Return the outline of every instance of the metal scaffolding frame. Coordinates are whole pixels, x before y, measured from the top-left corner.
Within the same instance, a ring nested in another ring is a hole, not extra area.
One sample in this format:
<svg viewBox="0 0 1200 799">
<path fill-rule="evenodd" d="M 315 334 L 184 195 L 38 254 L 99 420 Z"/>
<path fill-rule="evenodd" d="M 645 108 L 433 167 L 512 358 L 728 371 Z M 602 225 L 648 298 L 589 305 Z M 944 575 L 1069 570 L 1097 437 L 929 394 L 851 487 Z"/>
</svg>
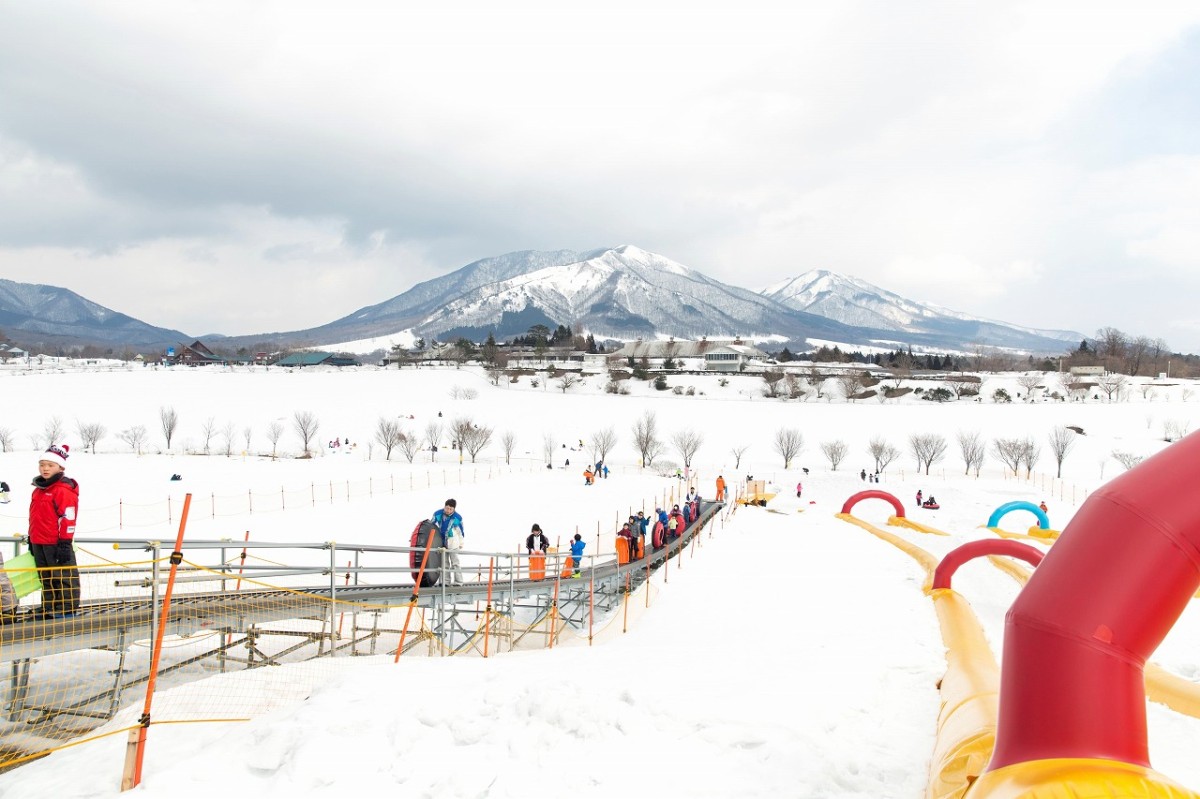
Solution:
<svg viewBox="0 0 1200 799">
<path fill-rule="evenodd" d="M 530 634 L 542 636 L 546 643 L 565 629 L 587 630 L 590 619 L 617 610 L 625 593 L 637 588 L 687 546 L 725 505 L 707 501 L 681 536 L 629 565 L 591 555 L 580 578 L 562 577 L 563 554 L 549 556 L 544 579 L 527 577 L 527 555 L 461 552 L 462 557 L 501 560 L 489 587 L 487 581 L 448 585 L 441 578 L 434 586 L 417 590 L 413 581 L 368 585 L 362 579 L 411 572 L 412 548 L 350 545 L 207 541 L 185 541 L 188 555 L 204 550 L 219 555 L 217 566 L 181 568 L 178 582 L 220 582 L 220 591 L 175 594 L 164 634 L 185 637 L 201 632 L 219 632 L 218 645 L 159 671 L 166 674 L 212 657 L 223 672 L 234 666 L 247 669 L 276 664 L 310 646 L 316 651 L 300 660 L 324 657 L 395 654 L 395 647 L 379 651 L 382 636 L 401 631 L 381 626 L 387 609 L 412 606 L 420 609 L 427 626 L 405 641 L 405 653 L 424 645 L 449 655 L 479 652 L 480 616 L 487 616 L 488 634 L 514 650 Z M 140 576 L 127 569 L 98 569 L 122 577 L 113 583 L 131 594 L 128 598 L 87 601 L 73 617 L 0 624 L 0 662 L 9 662 L 8 699 L 0 724 L 0 746 L 4 746 L 5 727 L 54 725 L 67 716 L 103 722 L 121 708 L 123 691 L 144 683 L 148 677 L 128 671 L 128 648 L 133 641 L 154 640 L 163 601 L 160 589 L 167 579 L 158 571 L 164 550 L 162 541 L 80 538 L 79 543 L 108 543 L 119 549 L 140 549 L 150 553 L 150 564 Z M 110 687 L 56 707 L 28 705 L 32 660 L 84 649 L 107 650 L 119 655 Z M 320 554 L 320 565 L 257 567 L 232 563 L 228 550 L 288 549 Z M 289 579 L 300 584 L 285 589 L 231 588 L 240 573 L 246 580 Z M 270 653 L 260 645 L 263 637 L 293 638 L 293 643 Z M 317 624 L 315 629 L 291 629 L 268 625 L 301 620 Z M 399 559 L 391 565 L 363 565 L 366 557 Z M 518 616 L 528 620 L 520 637 L 514 633 Z M 352 565 L 337 567 L 337 559 L 353 553 Z M 351 627 L 344 638 L 338 629 L 348 614 Z M 319 575 L 329 580 L 320 584 L 304 583 Z"/>
</svg>

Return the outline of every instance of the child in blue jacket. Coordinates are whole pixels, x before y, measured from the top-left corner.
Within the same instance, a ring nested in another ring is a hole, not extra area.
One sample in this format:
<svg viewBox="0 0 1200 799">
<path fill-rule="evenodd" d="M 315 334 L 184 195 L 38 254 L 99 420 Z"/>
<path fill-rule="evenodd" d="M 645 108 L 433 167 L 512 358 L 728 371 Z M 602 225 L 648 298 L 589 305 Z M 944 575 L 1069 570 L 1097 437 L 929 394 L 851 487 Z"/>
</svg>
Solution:
<svg viewBox="0 0 1200 799">
<path fill-rule="evenodd" d="M 571 544 L 571 551 L 573 563 L 573 577 L 581 577 L 581 570 L 580 572 L 583 551 L 586 545 L 582 538 L 581 534 L 576 533 Z"/>
</svg>

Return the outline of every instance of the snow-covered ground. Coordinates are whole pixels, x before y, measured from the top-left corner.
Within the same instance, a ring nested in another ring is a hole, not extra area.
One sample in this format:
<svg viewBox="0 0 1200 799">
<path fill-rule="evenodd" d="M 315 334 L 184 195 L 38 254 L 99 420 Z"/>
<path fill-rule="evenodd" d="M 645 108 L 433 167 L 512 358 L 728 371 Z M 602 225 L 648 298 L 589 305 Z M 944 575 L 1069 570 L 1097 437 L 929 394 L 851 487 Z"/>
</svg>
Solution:
<svg viewBox="0 0 1200 799">
<path fill-rule="evenodd" d="M 670 440 L 684 430 L 704 437 L 692 466 L 700 493 L 711 496 L 715 477 L 767 479 L 782 490 L 768 508 L 742 508 L 714 523 L 680 570 L 655 578 L 651 606 L 636 613 L 629 633 L 567 639 L 562 647 L 482 658 L 345 658 L 213 678 L 243 681 L 264 712 L 247 722 L 152 726 L 140 795 L 149 797 L 406 795 L 440 797 L 676 796 L 919 797 L 924 791 L 938 708 L 936 684 L 946 666 L 931 601 L 921 593 L 922 574 L 910 557 L 834 516 L 872 467 L 866 442 L 882 435 L 902 452 L 877 485 L 909 504 L 917 488 L 936 495 L 943 509 L 914 515 L 951 535 L 943 538 L 890 528 L 937 555 L 990 533 L 980 529 L 996 506 L 1012 500 L 1046 501 L 1053 526 L 1061 530 L 1091 490 L 1123 470 L 1110 453 L 1152 454 L 1163 448 L 1163 425 L 1197 427 L 1193 384 L 1134 389 L 1125 402 L 995 404 L 988 399 L 998 386 L 1018 393 L 1014 376 L 984 376 L 983 402 L 767 400 L 752 377 L 678 376 L 679 395 L 630 380 L 630 395 L 605 394 L 600 375 L 566 391 L 528 379 L 492 386 L 480 369 L 227 370 L 97 369 L 0 370 L 10 451 L 0 454 L 0 477 L 13 486 L 14 502 L 0 506 L 0 529 L 15 535 L 24 530 L 25 495 L 47 427 L 57 416 L 73 451 L 68 472 L 81 482 L 80 536 L 174 536 L 171 522 L 123 530 L 113 508 L 155 508 L 194 494 L 188 537 L 275 540 L 405 544 L 412 525 L 454 495 L 465 519 L 468 549 L 514 551 L 535 520 L 559 543 L 576 531 L 609 531 L 628 510 L 651 509 L 679 485 L 659 468 L 683 463 Z M 0 776 L 0 796 L 106 797 L 117 795 L 126 737 L 118 735 L 70 748 Z M 467 418 L 496 432 L 474 465 L 442 441 L 436 462 L 423 450 L 410 465 L 398 450 L 388 462 L 373 437 L 380 418 L 396 420 L 421 437 L 427 425 Z M 1151 755 L 1156 768 L 1186 785 L 1200 788 L 1200 764 L 1193 752 L 1200 721 L 1150 706 Z M 965 475 L 954 440 L 960 431 L 978 431 L 984 439 L 1028 435 L 1044 445 L 1032 480 L 1013 479 L 990 454 L 980 477 Z M 962 568 L 954 585 L 972 603 L 998 653 L 1004 613 L 1019 589 L 1015 581 L 983 562 Z M 231 498 L 336 483 L 404 487 L 278 511 L 243 511 Z M 1189 609 L 1155 656 L 1155 661 L 1190 680 L 1200 676 L 1200 615 Z M 618 441 L 608 457 L 610 477 L 586 488 L 580 475 L 593 435 L 611 427 Z M 641 469 L 631 429 L 649 411 L 666 446 L 652 468 Z M 950 445 L 929 476 L 917 473 L 907 437 L 940 432 Z M 1083 429 L 1057 480 L 1046 437 L 1062 424 Z M 308 410 L 319 422 L 316 457 L 301 460 L 293 417 Z M 788 471 L 772 442 L 783 428 L 799 429 L 806 443 Z M 158 422 L 161 408 L 175 408 L 181 422 L 169 453 Z M 81 451 L 79 424 L 105 425 L 96 454 Z M 140 425 L 147 431 L 143 455 L 133 454 L 117 435 Z M 844 440 L 850 456 L 833 472 L 820 445 Z M 883 527 L 891 507 L 868 501 L 854 514 Z M 507 431 L 516 437 L 512 463 L 505 465 L 499 439 Z M 274 460 L 266 429 L 275 421 L 285 428 Z M 356 446 L 326 447 L 336 436 Z M 554 469 L 545 469 L 547 437 Z M 204 454 L 205 426 L 215 431 Z"/>
</svg>

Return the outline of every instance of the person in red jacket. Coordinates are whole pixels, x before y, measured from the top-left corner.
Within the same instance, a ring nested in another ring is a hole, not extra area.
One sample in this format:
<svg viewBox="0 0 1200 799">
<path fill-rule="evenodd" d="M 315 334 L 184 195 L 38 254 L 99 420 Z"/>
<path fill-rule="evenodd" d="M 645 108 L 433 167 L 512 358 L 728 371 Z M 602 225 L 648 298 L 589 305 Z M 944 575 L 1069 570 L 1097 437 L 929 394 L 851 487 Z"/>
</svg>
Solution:
<svg viewBox="0 0 1200 799">
<path fill-rule="evenodd" d="M 76 524 L 79 487 L 76 481 L 64 474 L 70 447 L 64 444 L 51 444 L 41 456 L 38 465 L 39 474 L 34 479 L 29 515 L 29 542 L 42 584 L 42 606 L 39 613 L 44 616 L 58 616 L 73 615 L 78 609 L 80 597 L 80 583 L 73 545 Z"/>
</svg>

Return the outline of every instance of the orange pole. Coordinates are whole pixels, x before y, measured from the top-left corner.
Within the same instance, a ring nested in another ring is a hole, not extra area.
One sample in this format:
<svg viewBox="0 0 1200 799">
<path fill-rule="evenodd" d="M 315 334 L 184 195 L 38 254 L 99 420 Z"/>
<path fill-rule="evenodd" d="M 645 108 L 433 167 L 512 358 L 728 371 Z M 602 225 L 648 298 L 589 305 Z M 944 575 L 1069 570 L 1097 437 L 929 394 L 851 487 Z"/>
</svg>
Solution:
<svg viewBox="0 0 1200 799">
<path fill-rule="evenodd" d="M 490 614 L 492 606 L 493 574 L 494 558 L 489 558 L 489 573 L 487 597 L 484 620 L 484 650 L 483 654 L 484 658 L 488 658 L 488 652 L 490 625 Z"/>
<path fill-rule="evenodd" d="M 148 729 L 150 724 L 152 702 L 172 595 L 178 567 L 182 560 L 182 545 L 191 498 L 191 494 L 187 493 L 185 499 L 174 549 L 169 559 L 171 564 L 166 590 L 163 598 L 148 677 L 143 713 L 138 722 L 138 727 L 131 731 L 126 756 L 126 762 L 121 787 L 122 792 L 140 785 Z"/>
<path fill-rule="evenodd" d="M 394 663 L 398 662 L 406 637 L 413 610 L 418 600 L 420 586 L 426 567 L 431 546 L 435 536 L 431 535 L 427 537 L 426 546 L 413 588 L 413 592 L 408 605 L 405 622 L 395 656 Z"/>
</svg>

